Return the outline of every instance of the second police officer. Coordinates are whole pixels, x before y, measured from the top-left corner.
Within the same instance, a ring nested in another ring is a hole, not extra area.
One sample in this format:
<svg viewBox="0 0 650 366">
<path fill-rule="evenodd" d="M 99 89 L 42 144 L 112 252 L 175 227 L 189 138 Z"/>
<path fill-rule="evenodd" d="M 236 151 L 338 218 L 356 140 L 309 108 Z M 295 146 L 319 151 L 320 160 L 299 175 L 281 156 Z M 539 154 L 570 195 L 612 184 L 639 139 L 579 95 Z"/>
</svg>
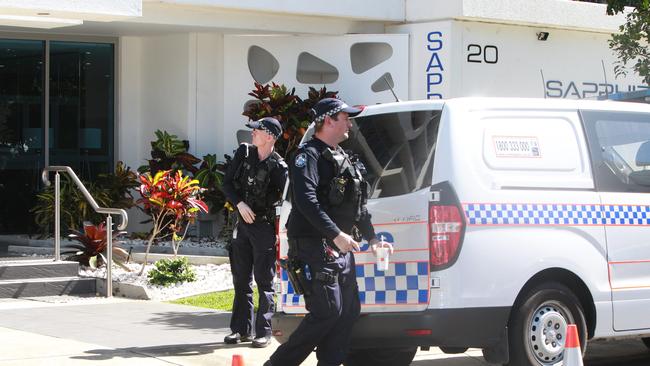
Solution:
<svg viewBox="0 0 650 366">
<path fill-rule="evenodd" d="M 259 305 L 255 321 L 255 337 L 252 341 L 252 347 L 265 347 L 270 343 L 271 333 L 271 318 L 274 308 L 273 280 L 275 275 L 276 242 L 275 223 L 275 203 L 280 200 L 287 178 L 287 166 L 283 159 L 274 150 L 274 144 L 282 132 L 281 124 L 275 118 L 267 117 L 247 124 L 252 130 L 252 144 L 243 143 L 239 146 L 225 175 L 222 188 L 227 198 L 238 210 L 238 221 L 233 232 L 233 238 L 230 249 L 231 268 L 235 293 L 230 328 L 233 333 L 225 337 L 224 342 L 230 344 L 251 341 L 254 309 L 252 283 L 254 275 L 259 292 Z"/>
<path fill-rule="evenodd" d="M 315 348 L 319 366 L 340 365 L 347 356 L 352 328 L 360 313 L 360 305 L 353 252 L 359 249 L 359 237 L 355 238 L 351 235 L 355 231 L 368 240 L 374 249 L 378 242 L 365 203 L 367 196 L 367 185 L 361 174 L 362 166 L 354 163 L 338 144 L 347 139 L 351 123 L 349 118 L 361 112 L 361 109 L 350 107 L 342 101 L 334 98 L 327 98 L 318 102 L 313 109 L 316 135 L 298 148 L 294 159 L 290 164 L 292 207 L 287 224 L 289 244 L 289 260 L 295 259 L 305 264 L 311 279 L 310 287 L 305 293 L 305 300 L 308 313 L 286 343 L 282 344 L 264 365 L 267 366 L 293 366 L 301 364 Z"/>
</svg>

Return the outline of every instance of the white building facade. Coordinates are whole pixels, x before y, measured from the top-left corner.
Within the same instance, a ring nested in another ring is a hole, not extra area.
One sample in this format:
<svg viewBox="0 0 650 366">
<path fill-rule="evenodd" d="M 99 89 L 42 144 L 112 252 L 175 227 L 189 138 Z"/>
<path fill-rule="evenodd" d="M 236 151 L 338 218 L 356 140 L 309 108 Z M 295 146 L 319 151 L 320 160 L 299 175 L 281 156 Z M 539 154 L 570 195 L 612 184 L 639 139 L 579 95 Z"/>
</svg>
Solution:
<svg viewBox="0 0 650 366">
<path fill-rule="evenodd" d="M 379 0 L 284 1 L 184 0 L 86 0 L 82 1 L 12 0 L 0 2 L 0 135 L 5 148 L 0 156 L 0 200 L 28 207 L 39 185 L 36 176 L 46 164 L 67 164 L 89 177 L 111 169 L 118 160 L 134 168 L 146 163 L 155 129 L 165 130 L 189 141 L 193 155 L 232 153 L 246 118 L 241 114 L 255 82 L 286 84 L 303 97 L 310 86 L 339 91 L 339 96 L 351 104 L 372 104 L 395 100 L 385 84 L 390 83 L 401 99 L 429 99 L 476 95 L 563 98 L 586 98 L 608 93 L 645 88 L 637 75 L 616 79 L 613 72 L 614 57 L 606 41 L 624 20 L 624 16 L 606 16 L 604 5 L 562 0 Z M 11 220 L 15 213 L 0 213 L 0 232 L 27 231 Z"/>
</svg>

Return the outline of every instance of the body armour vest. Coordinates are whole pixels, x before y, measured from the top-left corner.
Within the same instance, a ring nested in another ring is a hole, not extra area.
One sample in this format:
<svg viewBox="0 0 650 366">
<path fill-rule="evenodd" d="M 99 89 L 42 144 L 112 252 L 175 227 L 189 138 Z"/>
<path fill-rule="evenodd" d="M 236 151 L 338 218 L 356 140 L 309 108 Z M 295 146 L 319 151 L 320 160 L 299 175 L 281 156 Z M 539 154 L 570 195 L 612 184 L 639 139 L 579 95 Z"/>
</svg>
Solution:
<svg viewBox="0 0 650 366">
<path fill-rule="evenodd" d="M 244 202 L 258 215 L 267 216 L 270 218 L 274 216 L 274 204 L 280 199 L 279 195 L 274 194 L 268 191 L 269 184 L 271 179 L 271 173 L 274 169 L 286 164 L 280 155 L 274 151 L 264 162 L 260 163 L 259 160 L 256 145 L 247 145 L 247 155 L 236 171 L 234 179 L 235 187 L 241 194 Z"/>
<path fill-rule="evenodd" d="M 336 174 L 327 185 L 323 185 L 318 194 L 319 201 L 324 203 L 325 210 L 330 217 L 351 217 L 355 223 L 359 221 L 362 207 L 366 204 L 368 188 L 367 181 L 362 177 L 365 172 L 365 168 L 361 162 L 355 156 L 351 157 L 340 149 L 336 150 L 326 148 L 322 153 L 323 158 L 333 163 L 335 167 Z"/>
</svg>

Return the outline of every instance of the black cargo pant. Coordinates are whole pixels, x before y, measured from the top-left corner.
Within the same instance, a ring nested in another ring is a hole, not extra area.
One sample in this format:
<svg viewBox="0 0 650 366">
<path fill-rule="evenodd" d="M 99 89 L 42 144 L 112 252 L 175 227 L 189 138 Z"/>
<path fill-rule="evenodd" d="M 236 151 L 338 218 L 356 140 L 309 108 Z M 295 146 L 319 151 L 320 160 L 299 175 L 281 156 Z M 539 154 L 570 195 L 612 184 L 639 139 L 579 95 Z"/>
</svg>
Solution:
<svg viewBox="0 0 650 366">
<path fill-rule="evenodd" d="M 265 221 L 255 222 L 249 225 L 241 221 L 236 225 L 236 236 L 232 241 L 230 251 L 230 261 L 235 293 L 230 328 L 241 335 L 251 335 L 254 314 L 253 291 L 252 287 L 254 274 L 259 294 L 259 305 L 255 322 L 255 337 L 271 336 L 271 318 L 274 310 L 273 281 L 275 274 L 276 246 L 276 236 L 273 224 Z"/>
<path fill-rule="evenodd" d="M 305 317 L 286 343 L 282 344 L 270 358 L 272 366 L 296 366 L 301 364 L 316 347 L 318 366 L 338 365 L 342 364 L 349 350 L 350 337 L 353 326 L 360 313 L 360 303 L 356 278 L 354 255 L 351 252 L 332 260 L 326 260 L 321 239 L 313 238 L 292 238 L 292 246 L 297 248 L 297 254 L 300 260 L 308 265 L 312 279 L 311 284 L 312 295 L 305 299 L 309 313 Z"/>
</svg>

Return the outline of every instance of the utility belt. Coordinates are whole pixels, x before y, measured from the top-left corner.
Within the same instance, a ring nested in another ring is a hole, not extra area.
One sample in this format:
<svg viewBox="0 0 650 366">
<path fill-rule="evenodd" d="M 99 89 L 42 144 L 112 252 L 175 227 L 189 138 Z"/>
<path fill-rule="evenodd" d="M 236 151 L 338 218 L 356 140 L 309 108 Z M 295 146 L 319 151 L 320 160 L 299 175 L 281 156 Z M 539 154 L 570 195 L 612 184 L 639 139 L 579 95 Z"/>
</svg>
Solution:
<svg viewBox="0 0 650 366">
<path fill-rule="evenodd" d="M 323 282 L 330 285 L 338 282 L 338 274 L 334 274 L 323 271 L 312 273 L 311 268 L 308 264 L 299 259 L 298 254 L 298 242 L 294 239 L 289 239 L 289 253 L 288 258 L 285 262 L 281 264 L 287 272 L 289 281 L 290 281 L 295 293 L 307 297 L 311 295 L 311 283 L 313 279 Z M 337 258 L 341 255 L 328 244 L 326 239 L 322 239 L 322 244 L 330 249 L 325 248 L 325 263 Z"/>
<path fill-rule="evenodd" d="M 255 220 L 256 222 L 260 221 L 261 222 L 268 222 L 266 223 L 274 224 L 275 222 L 275 216 L 270 214 L 261 215 L 257 214 L 256 213 Z"/>
<path fill-rule="evenodd" d="M 275 223 L 275 218 L 276 218 L 274 214 L 261 214 L 255 213 L 255 219 L 254 223 L 268 223 L 272 225 L 276 224 Z M 239 216 L 239 221 L 240 223 L 244 223 L 243 218 L 242 220 L 241 215 L 237 215 Z"/>
</svg>

